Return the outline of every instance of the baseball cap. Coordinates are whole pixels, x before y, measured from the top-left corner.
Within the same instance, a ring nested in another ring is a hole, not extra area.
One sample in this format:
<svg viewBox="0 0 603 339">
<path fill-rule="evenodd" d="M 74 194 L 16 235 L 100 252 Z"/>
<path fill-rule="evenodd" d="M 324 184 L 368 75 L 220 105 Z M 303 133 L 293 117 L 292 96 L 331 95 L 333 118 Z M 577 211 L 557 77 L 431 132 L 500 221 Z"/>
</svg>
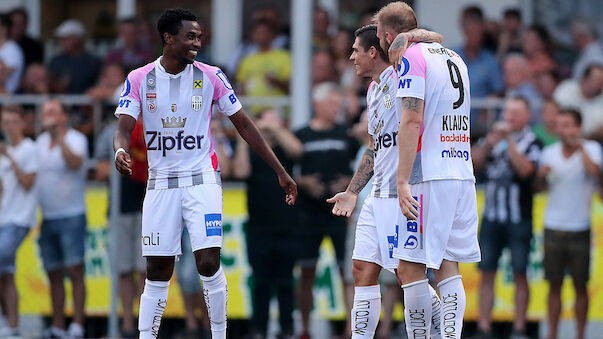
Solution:
<svg viewBox="0 0 603 339">
<path fill-rule="evenodd" d="M 60 24 L 55 31 L 55 37 L 61 38 L 74 35 L 75 36 L 84 37 L 86 32 L 84 26 L 80 21 L 73 19 L 68 19 Z"/>
</svg>

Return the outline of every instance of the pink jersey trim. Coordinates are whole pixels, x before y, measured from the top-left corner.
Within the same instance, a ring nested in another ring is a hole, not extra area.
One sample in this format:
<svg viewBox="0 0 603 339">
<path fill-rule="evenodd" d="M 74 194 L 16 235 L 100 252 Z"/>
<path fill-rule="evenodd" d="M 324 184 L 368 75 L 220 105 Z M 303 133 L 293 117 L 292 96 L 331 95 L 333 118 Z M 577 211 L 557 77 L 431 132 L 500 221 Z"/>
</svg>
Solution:
<svg viewBox="0 0 603 339">
<path fill-rule="evenodd" d="M 371 81 L 371 82 L 368 87 L 366 96 L 367 108 L 367 112 L 370 109 L 369 104 L 369 95 L 371 90 L 376 83 L 375 81 Z"/>
<path fill-rule="evenodd" d="M 420 44 L 415 44 L 408 48 L 404 55 L 409 62 L 409 68 L 405 75 L 410 75 L 419 76 L 426 79 L 426 61 L 421 48 Z"/>
<path fill-rule="evenodd" d="M 214 90 L 213 101 L 217 101 L 229 92 L 230 90 L 226 88 L 226 83 L 218 77 L 218 73 L 222 72 L 218 67 L 205 64 L 201 62 L 195 61 L 194 66 L 203 71 L 210 80 L 212 84 Z M 225 74 L 224 76 L 225 80 L 226 78 Z"/>
<path fill-rule="evenodd" d="M 129 95 L 131 98 L 136 100 L 142 105 L 140 97 L 140 92 L 141 84 L 146 75 L 150 72 L 155 68 L 155 61 L 144 66 L 131 71 L 127 78 L 130 83 L 131 87 Z"/>
</svg>

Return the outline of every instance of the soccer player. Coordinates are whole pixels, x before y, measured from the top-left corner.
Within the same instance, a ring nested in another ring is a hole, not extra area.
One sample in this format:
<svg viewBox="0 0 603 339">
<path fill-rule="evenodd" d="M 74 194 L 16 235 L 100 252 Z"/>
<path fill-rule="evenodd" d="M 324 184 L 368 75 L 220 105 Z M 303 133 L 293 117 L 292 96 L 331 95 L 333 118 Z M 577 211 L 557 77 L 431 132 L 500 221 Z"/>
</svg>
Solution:
<svg viewBox="0 0 603 339">
<path fill-rule="evenodd" d="M 198 271 L 203 282 L 203 290 L 211 324 L 212 338 L 226 338 L 226 325 L 227 281 L 220 264 L 220 250 L 222 243 L 222 192 L 218 161 L 210 135 L 210 124 L 213 105 L 224 115 L 228 116 L 241 135 L 277 174 L 279 183 L 286 193 L 286 202 L 290 205 L 294 204 L 297 194 L 296 184 L 282 166 L 255 126 L 247 116 L 226 77 L 219 68 L 194 61 L 200 48 L 201 32 L 196 15 L 186 9 L 168 9 L 162 13 L 157 24 L 163 45 L 163 55 L 154 62 L 133 71 L 128 75 L 115 115 L 119 118 L 117 130 L 114 137 L 115 165 L 121 174 L 130 175 L 132 162 L 128 150 L 131 134 L 138 118 L 142 115 L 148 152 L 149 176 L 143 208 L 142 227 L 142 251 L 147 260 L 147 277 L 140 303 L 139 316 L 140 338 L 156 338 L 167 301 L 169 282 L 173 272 L 175 258 L 181 254 L 181 237 L 184 224 L 188 229 Z"/>
<path fill-rule="evenodd" d="M 397 70 L 399 78 L 396 97 L 401 99 L 402 113 L 398 134 L 403 137 L 399 139 L 399 158 L 397 180 L 397 189 L 400 209 L 404 217 L 400 217 L 399 242 L 392 255 L 400 260 L 397 273 L 404 291 L 406 327 L 409 338 L 430 337 L 431 297 L 425 268 L 433 268 L 442 300 L 441 320 L 441 335 L 448 338 L 460 338 L 466 301 L 464 289 L 459 271 L 458 262 L 480 262 L 481 256 L 477 237 L 478 219 L 476 195 L 470 147 L 470 104 L 469 81 L 466 65 L 456 53 L 437 43 L 414 43 L 409 46 Z M 381 9 L 375 16 L 381 46 L 385 50 L 400 48 L 400 40 L 393 41 L 399 33 L 411 30 L 418 26 L 417 19 L 411 7 L 402 2 L 392 2 Z"/>
<path fill-rule="evenodd" d="M 373 338 L 378 324 L 381 308 L 381 293 L 379 283 L 379 274 L 382 268 L 394 271 L 398 265 L 398 260 L 392 256 L 394 248 L 398 246 L 398 225 L 396 225 L 399 208 L 397 197 L 396 181 L 398 158 L 398 126 L 401 116 L 401 102 L 395 99 L 398 82 L 398 77 L 393 67 L 389 65 L 388 58 L 379 43 L 376 25 L 367 25 L 355 31 L 356 38 L 352 47 L 353 51 L 350 58 L 354 63 L 358 75 L 372 78 L 367 94 L 368 131 L 371 136 L 367 148 L 358 168 L 345 192 L 339 193 L 326 201 L 335 204 L 332 211 L 334 215 L 350 217 L 355 208 L 359 194 L 369 181 L 374 176 L 371 194 L 364 204 L 358 219 L 353 255 L 354 299 L 351 315 L 351 328 L 352 338 Z M 439 319 L 437 315 L 440 305 L 437 294 L 430 288 L 434 310 L 434 334 L 439 331 Z M 441 37 L 438 33 L 429 32 L 427 39 L 437 39 Z"/>
</svg>

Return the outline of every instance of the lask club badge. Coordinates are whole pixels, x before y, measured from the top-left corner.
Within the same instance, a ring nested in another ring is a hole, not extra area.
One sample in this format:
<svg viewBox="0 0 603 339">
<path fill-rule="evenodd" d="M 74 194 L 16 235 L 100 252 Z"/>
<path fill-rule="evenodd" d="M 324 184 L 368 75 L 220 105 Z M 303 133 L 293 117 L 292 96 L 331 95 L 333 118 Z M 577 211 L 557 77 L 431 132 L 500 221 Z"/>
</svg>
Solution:
<svg viewBox="0 0 603 339">
<path fill-rule="evenodd" d="M 199 111 L 202 107 L 202 96 L 198 95 L 194 95 L 191 97 L 192 109 L 195 111 Z"/>
</svg>

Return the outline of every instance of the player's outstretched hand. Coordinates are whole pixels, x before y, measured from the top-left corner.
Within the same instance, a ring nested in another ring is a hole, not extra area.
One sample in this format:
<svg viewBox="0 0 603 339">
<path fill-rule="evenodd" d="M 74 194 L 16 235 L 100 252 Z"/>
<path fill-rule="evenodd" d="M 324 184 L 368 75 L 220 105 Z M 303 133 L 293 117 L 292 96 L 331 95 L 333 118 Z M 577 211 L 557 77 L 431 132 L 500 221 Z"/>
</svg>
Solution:
<svg viewBox="0 0 603 339">
<path fill-rule="evenodd" d="M 126 175 L 131 175 L 132 173 L 132 161 L 129 153 L 125 152 L 119 152 L 116 157 L 115 160 L 115 164 L 116 168 L 121 174 Z"/>
<path fill-rule="evenodd" d="M 332 213 L 337 216 L 341 216 L 350 217 L 352 214 L 355 208 L 357 200 L 357 195 L 346 191 L 338 193 L 334 196 L 326 200 L 329 203 L 333 203 L 335 204 L 332 210 Z"/>
<path fill-rule="evenodd" d="M 397 188 L 400 207 L 403 214 L 405 216 L 410 220 L 417 220 L 419 202 L 413 197 L 408 183 L 398 183 Z"/>
<path fill-rule="evenodd" d="M 289 205 L 294 205 L 297 197 L 297 185 L 293 179 L 285 172 L 278 176 L 279 185 L 282 187 L 286 194 L 285 202 Z"/>
</svg>

